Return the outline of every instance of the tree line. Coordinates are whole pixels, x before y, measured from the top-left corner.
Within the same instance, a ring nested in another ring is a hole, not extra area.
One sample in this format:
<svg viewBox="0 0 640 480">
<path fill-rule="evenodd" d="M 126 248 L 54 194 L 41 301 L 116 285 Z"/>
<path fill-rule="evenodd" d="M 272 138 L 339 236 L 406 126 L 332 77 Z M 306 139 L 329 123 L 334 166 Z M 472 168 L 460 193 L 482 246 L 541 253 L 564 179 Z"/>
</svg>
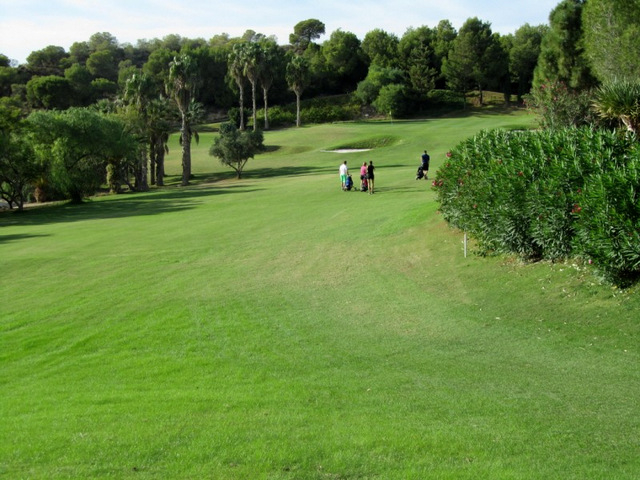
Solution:
<svg viewBox="0 0 640 480">
<path fill-rule="evenodd" d="M 303 89 L 309 97 L 354 92 L 360 82 L 370 76 L 374 86 L 388 78 L 404 86 L 408 109 L 414 111 L 423 107 L 430 90 L 451 88 L 465 93 L 474 88 L 511 89 L 524 94 L 530 87 L 542 37 L 547 27 L 524 25 L 512 35 L 501 35 L 492 32 L 490 23 L 474 18 L 468 20 L 458 32 L 448 20 L 443 20 L 435 27 L 409 28 L 401 38 L 378 28 L 368 32 L 361 41 L 354 33 L 337 29 L 322 44 L 316 41 L 325 34 L 325 25 L 317 19 L 304 20 L 295 25 L 287 45 L 278 45 L 275 39 L 248 29 L 241 37 L 231 38 L 228 34 L 217 35 L 208 40 L 183 38 L 178 35 L 168 35 L 162 39 L 140 40 L 134 45 L 121 43 L 108 32 L 96 33 L 87 41 L 76 42 L 66 51 L 63 47 L 51 45 L 31 53 L 24 65 L 15 65 L 4 55 L 0 54 L 0 96 L 18 100 L 25 109 L 62 109 L 91 105 L 103 99 L 115 100 L 123 91 L 131 75 L 143 73 L 151 78 L 160 91 L 167 82 L 171 61 L 178 55 L 188 55 L 195 61 L 199 82 L 197 98 L 207 111 L 226 111 L 235 106 L 244 81 L 268 87 L 271 103 L 280 104 L 293 100 L 291 84 L 287 82 L 287 70 L 293 60 L 304 61 L 309 72 Z M 242 56 L 253 59 L 253 67 L 238 73 L 238 59 Z M 256 70 L 259 55 L 264 55 L 262 62 L 270 68 L 268 72 Z M 366 99 L 371 97 L 370 87 L 360 98 Z M 264 106 L 265 98 L 261 94 L 256 101 Z M 476 63 L 469 70 L 469 62 Z"/>
<path fill-rule="evenodd" d="M 107 32 L 93 34 L 88 41 L 74 43 L 68 51 L 55 45 L 30 53 L 25 65 L 16 65 L 0 53 L 1 196 L 11 205 L 21 205 L 25 198 L 38 190 L 50 197 L 67 196 L 61 172 L 53 175 L 52 160 L 66 144 L 54 141 L 47 132 L 38 132 L 40 117 L 49 115 L 52 120 L 73 123 L 85 107 L 104 119 L 122 124 L 120 135 L 131 135 L 138 151 L 127 151 L 116 163 L 113 152 L 96 163 L 96 182 L 102 177 L 115 192 L 124 184 L 138 191 L 163 183 L 166 146 L 169 133 L 179 128 L 182 150 L 183 186 L 190 180 L 190 147 L 192 138 L 198 139 L 197 125 L 210 115 L 228 116 L 242 133 L 246 128 L 269 129 L 273 124 L 302 123 L 301 97 L 316 98 L 346 94 L 348 107 L 314 110 L 316 121 L 359 113 L 363 107 L 393 117 L 426 113 L 444 99 L 459 99 L 464 105 L 469 92 L 475 92 L 481 105 L 485 90 L 502 91 L 506 102 L 524 100 L 547 117 L 586 119 L 579 107 L 591 97 L 579 94 L 618 78 L 637 78 L 638 42 L 634 33 L 640 23 L 636 3 L 619 0 L 562 0 L 549 16 L 549 25 L 523 25 L 512 34 L 502 35 L 492 31 L 490 23 L 473 17 L 456 30 L 448 20 L 441 20 L 436 27 L 411 27 L 400 37 L 380 29 L 369 31 L 361 41 L 352 33 L 338 29 L 322 42 L 317 42 L 325 33 L 325 25 L 318 19 L 308 19 L 295 24 L 287 45 L 278 45 L 276 39 L 250 30 L 235 39 L 224 33 L 207 40 L 168 35 L 162 39 L 140 40 L 134 45 L 121 43 Z M 16 158 L 30 158 L 38 168 L 28 169 L 31 180 L 16 182 Z M 555 96 L 549 97 L 550 87 L 567 89 L 565 112 Z M 30 138 L 29 147 L 16 138 Z M 295 114 L 284 111 L 295 103 Z M 38 149 L 49 154 L 36 156 Z"/>
</svg>

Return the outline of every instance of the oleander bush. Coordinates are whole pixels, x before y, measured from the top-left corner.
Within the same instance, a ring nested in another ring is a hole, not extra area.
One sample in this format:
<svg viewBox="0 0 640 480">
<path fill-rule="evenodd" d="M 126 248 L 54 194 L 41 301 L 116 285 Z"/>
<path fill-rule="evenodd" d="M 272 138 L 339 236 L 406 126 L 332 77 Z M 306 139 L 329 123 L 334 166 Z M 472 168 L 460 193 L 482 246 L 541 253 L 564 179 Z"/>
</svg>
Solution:
<svg viewBox="0 0 640 480">
<path fill-rule="evenodd" d="M 635 137 L 614 132 L 583 127 L 538 131 L 484 131 L 460 144 L 447 155 L 447 159 L 437 172 L 433 183 L 443 216 L 452 226 L 465 230 L 475 238 L 481 253 L 514 253 L 527 260 L 547 259 L 554 261 L 577 256 L 594 265 L 607 280 L 622 286 L 635 282 L 640 275 L 640 208 L 637 197 L 640 184 L 640 150 Z"/>
<path fill-rule="evenodd" d="M 586 180 L 583 192 L 577 197 L 572 212 L 578 226 L 574 240 L 574 251 L 581 256 L 593 261 L 605 278 L 618 285 L 627 286 L 640 280 L 640 206 L 639 202 L 640 170 L 640 149 L 636 147 L 627 156 L 616 159 L 598 175 L 592 175 Z"/>
</svg>

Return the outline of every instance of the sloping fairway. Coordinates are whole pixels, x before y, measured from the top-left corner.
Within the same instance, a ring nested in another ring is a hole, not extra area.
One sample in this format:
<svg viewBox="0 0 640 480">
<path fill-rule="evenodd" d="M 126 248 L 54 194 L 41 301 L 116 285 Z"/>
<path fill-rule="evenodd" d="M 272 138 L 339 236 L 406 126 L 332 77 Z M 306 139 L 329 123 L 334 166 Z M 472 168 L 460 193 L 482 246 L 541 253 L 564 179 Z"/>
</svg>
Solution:
<svg viewBox="0 0 640 480">
<path fill-rule="evenodd" d="M 245 177 L 238 181 L 207 154 L 213 134 L 203 134 L 194 151 L 195 184 L 187 188 L 172 186 L 146 194 L 100 197 L 80 206 L 63 205 L 31 209 L 23 215 L 0 213 L 0 478 L 273 479 L 637 479 L 640 474 L 640 398 L 638 289 L 622 292 L 600 284 L 590 273 L 570 264 L 523 265 L 507 258 L 463 257 L 462 233 L 449 229 L 438 214 L 429 182 L 414 180 L 422 149 L 429 148 L 433 174 L 454 144 L 482 128 L 529 126 L 534 120 L 527 115 L 487 113 L 425 121 L 314 126 L 266 133 L 269 152 L 249 161 Z M 376 194 L 340 191 L 338 166 L 345 158 L 354 173 L 365 159 L 377 165 Z M 340 154 L 322 151 L 370 144 L 377 147 L 371 152 Z M 169 174 L 179 175 L 179 149 L 173 141 Z"/>
</svg>

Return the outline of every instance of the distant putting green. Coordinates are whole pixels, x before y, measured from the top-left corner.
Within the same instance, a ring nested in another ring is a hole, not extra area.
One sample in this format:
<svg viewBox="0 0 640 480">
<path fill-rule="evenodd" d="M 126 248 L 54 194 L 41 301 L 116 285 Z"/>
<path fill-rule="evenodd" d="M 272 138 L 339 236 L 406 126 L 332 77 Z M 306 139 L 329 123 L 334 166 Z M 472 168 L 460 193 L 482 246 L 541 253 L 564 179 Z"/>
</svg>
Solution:
<svg viewBox="0 0 640 480">
<path fill-rule="evenodd" d="M 640 473 L 640 396 L 638 291 L 620 291 L 599 283 L 582 264 L 521 264 L 508 258 L 463 257 L 462 234 L 449 228 L 439 216 L 429 182 L 414 180 L 422 151 L 429 150 L 433 174 L 455 144 L 483 128 L 525 128 L 535 121 L 525 113 L 470 112 L 466 115 L 420 121 L 334 124 L 266 132 L 267 152 L 249 161 L 241 181 L 207 154 L 214 133 L 204 133 L 193 149 L 194 185 L 178 188 L 180 169 L 179 148 L 172 138 L 167 187 L 142 194 L 99 197 L 79 206 L 62 205 L 28 209 L 24 214 L 0 213 L 0 418 L 0 478 L 263 479 L 637 479 Z M 337 165 L 346 159 L 356 179 L 363 161 L 376 165 L 376 195 L 341 191 Z M 322 150 L 369 147 L 371 151 L 336 154 Z"/>
</svg>

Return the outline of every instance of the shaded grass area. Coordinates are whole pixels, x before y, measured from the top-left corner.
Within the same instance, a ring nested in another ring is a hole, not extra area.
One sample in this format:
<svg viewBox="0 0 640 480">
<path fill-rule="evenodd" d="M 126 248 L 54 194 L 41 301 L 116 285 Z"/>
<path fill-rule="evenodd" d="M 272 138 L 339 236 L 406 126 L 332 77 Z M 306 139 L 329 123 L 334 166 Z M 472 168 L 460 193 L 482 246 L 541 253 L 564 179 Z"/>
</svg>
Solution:
<svg viewBox="0 0 640 480">
<path fill-rule="evenodd" d="M 210 478 L 318 479 L 335 478 L 509 478 L 636 478 L 638 471 L 638 293 L 602 286 L 582 267 L 560 264 L 521 265 L 504 258 L 463 257 L 460 233 L 449 229 L 440 219 L 428 183 L 413 180 L 421 151 L 428 147 L 436 168 L 458 139 L 490 125 L 528 124 L 529 117 L 508 115 L 387 124 L 341 124 L 266 133 L 266 144 L 283 146 L 249 161 L 245 179 L 238 181 L 206 154 L 207 141 L 194 148 L 195 181 L 210 180 L 184 189 L 170 187 L 145 194 L 98 198 L 81 206 L 64 205 L 0 216 L 0 263 L 4 279 L 0 302 L 0 414 L 0 475 L 7 478 Z M 378 168 L 376 195 L 341 191 L 337 172 L 343 157 L 354 167 L 372 159 Z M 400 139 L 394 146 L 343 156 L 321 152 L 325 146 L 389 135 Z M 172 176 L 180 171 L 176 148 L 167 165 Z"/>
</svg>

